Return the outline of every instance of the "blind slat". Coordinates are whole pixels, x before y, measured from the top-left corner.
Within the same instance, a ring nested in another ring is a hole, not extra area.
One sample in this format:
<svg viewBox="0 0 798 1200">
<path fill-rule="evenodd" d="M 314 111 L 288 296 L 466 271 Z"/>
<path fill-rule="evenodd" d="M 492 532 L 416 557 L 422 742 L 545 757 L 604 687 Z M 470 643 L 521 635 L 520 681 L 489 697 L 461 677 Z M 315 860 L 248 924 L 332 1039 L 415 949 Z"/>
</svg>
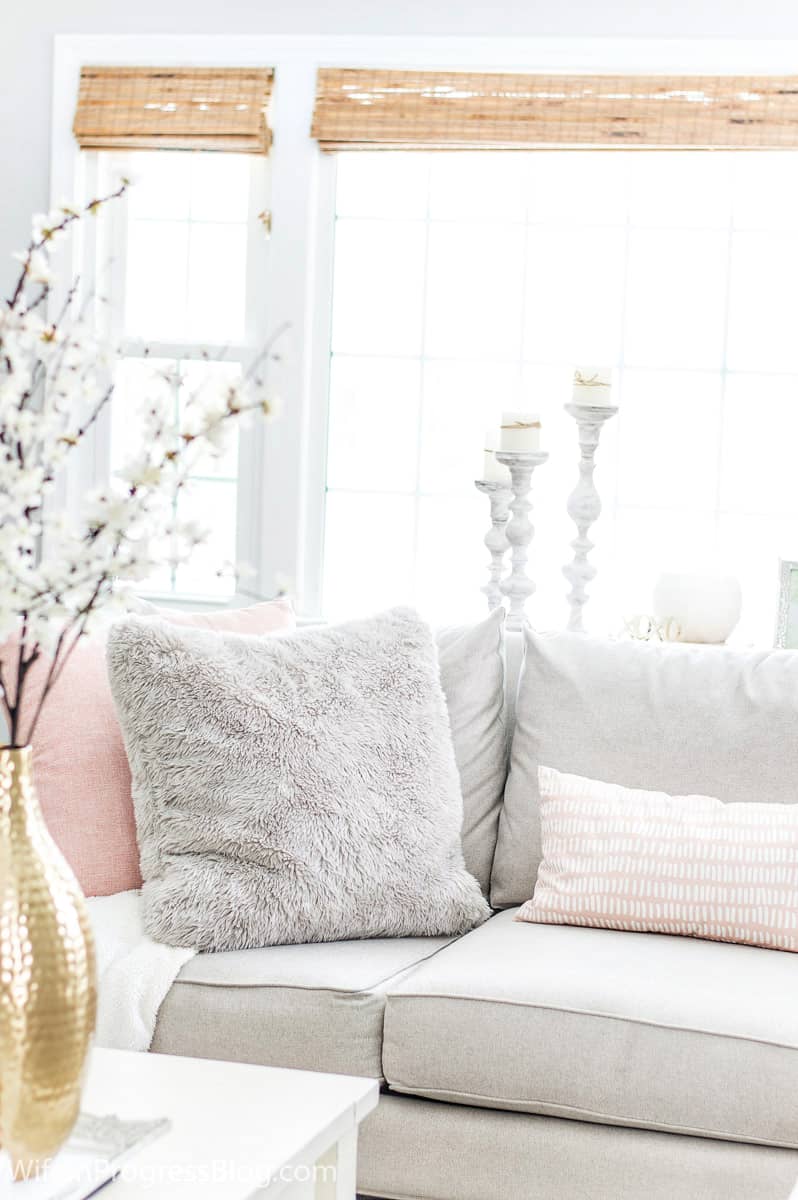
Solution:
<svg viewBox="0 0 798 1200">
<path fill-rule="evenodd" d="M 88 66 L 82 68 L 73 132 L 83 150 L 110 149 L 193 149 L 267 154 L 271 138 L 266 118 L 274 72 L 267 68 L 189 68 Z"/>
<path fill-rule="evenodd" d="M 319 70 L 312 133 L 324 149 L 527 149 L 534 148 L 773 149 L 798 147 L 798 77 L 538 75 L 456 72 L 326 68 Z"/>
</svg>

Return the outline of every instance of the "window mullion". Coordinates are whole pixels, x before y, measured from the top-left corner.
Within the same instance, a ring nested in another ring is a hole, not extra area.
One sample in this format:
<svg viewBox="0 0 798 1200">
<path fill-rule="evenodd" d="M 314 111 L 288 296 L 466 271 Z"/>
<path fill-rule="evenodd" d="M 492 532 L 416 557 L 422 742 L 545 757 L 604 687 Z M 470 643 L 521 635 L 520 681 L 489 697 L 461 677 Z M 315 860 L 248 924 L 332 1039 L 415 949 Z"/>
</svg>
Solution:
<svg viewBox="0 0 798 1200">
<path fill-rule="evenodd" d="M 246 370 L 257 355 L 267 336 L 267 292 L 269 280 L 269 238 L 261 216 L 270 206 L 270 160 L 253 158 L 250 171 L 248 217 L 246 291 L 246 346 L 231 350 Z M 236 520 L 236 561 L 254 569 L 254 580 L 243 578 L 237 583 L 237 595 L 241 600 L 262 598 L 260 579 L 259 517 L 262 501 L 263 457 L 264 430 L 262 421 L 255 421 L 247 430 L 245 436 L 239 438 Z"/>
<path fill-rule="evenodd" d="M 266 426 L 258 523 L 256 531 L 258 593 L 272 596 L 286 580 L 304 613 L 317 612 L 320 556 L 319 503 L 308 504 L 308 497 L 323 497 L 326 402 L 321 377 L 313 374 L 313 348 L 320 308 L 330 305 L 328 281 L 317 268 L 317 245 L 320 237 L 318 200 L 326 177 L 324 160 L 316 144 L 308 137 L 315 94 L 316 69 L 313 60 L 286 59 L 276 63 L 273 111 L 274 144 L 270 155 L 272 235 L 269 251 L 269 295 L 265 328 L 270 336 L 285 327 L 271 375 L 281 411 L 278 419 Z"/>
</svg>

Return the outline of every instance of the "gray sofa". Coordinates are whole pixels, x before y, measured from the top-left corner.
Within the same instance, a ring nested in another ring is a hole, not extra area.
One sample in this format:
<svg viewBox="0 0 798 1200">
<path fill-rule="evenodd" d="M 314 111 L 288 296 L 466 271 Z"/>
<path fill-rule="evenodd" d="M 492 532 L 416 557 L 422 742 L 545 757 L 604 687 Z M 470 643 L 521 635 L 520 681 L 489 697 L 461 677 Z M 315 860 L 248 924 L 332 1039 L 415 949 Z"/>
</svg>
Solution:
<svg viewBox="0 0 798 1200">
<path fill-rule="evenodd" d="M 668 936 L 516 923 L 509 879 L 529 873 L 530 849 L 498 810 L 477 821 L 481 856 L 488 838 L 502 880 L 501 907 L 485 925 L 459 939 L 419 938 L 280 947 L 197 957 L 186 965 L 160 1011 L 153 1051 L 371 1076 L 383 1081 L 382 1103 L 361 1129 L 358 1187 L 363 1196 L 423 1200 L 786 1200 L 798 1176 L 798 955 Z M 508 749 L 496 791 L 501 796 L 509 762 L 515 809 L 528 793 L 532 807 L 531 758 L 545 752 L 551 766 L 611 777 L 616 782 L 716 793 L 735 800 L 759 778 L 765 799 L 783 802 L 798 794 L 798 655 L 736 655 L 724 649 L 652 648 L 627 644 L 595 655 L 588 640 L 528 641 L 519 691 L 522 638 L 515 634 L 496 647 L 506 684 L 500 714 Z M 491 675 L 474 668 L 473 680 L 458 679 L 473 698 Z M 461 769 L 466 800 L 472 789 L 474 763 Z"/>
</svg>

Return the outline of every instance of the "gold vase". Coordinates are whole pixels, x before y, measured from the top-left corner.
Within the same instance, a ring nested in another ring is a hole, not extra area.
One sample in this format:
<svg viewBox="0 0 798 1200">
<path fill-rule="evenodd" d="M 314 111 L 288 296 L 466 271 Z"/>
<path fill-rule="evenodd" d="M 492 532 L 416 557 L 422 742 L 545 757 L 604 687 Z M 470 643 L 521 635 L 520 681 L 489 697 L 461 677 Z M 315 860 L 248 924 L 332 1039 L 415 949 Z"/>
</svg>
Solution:
<svg viewBox="0 0 798 1200">
<path fill-rule="evenodd" d="M 30 748 L 0 748 L 0 1147 L 10 1155 L 16 1179 L 33 1176 L 66 1140 L 77 1118 L 84 1067 L 95 1022 L 96 994 L 94 943 L 83 896 L 74 876 L 47 831 L 33 785 Z"/>
</svg>

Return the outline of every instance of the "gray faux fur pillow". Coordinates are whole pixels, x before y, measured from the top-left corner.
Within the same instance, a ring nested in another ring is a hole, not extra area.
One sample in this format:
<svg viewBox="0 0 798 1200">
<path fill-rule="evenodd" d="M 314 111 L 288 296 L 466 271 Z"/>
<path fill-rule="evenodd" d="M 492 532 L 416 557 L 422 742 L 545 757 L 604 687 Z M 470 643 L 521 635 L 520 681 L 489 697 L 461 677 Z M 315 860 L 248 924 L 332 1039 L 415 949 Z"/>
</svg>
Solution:
<svg viewBox="0 0 798 1200">
<path fill-rule="evenodd" d="M 372 619 L 266 638 L 177 627 L 152 618 L 131 617 L 114 626 L 107 645 L 110 679 L 131 766 L 141 862 L 146 930 L 158 940 L 208 951 L 367 937 L 459 934 L 482 922 L 491 913 L 476 881 L 464 869 L 460 838 L 462 803 L 433 636 L 413 611 L 398 609 Z"/>
</svg>

